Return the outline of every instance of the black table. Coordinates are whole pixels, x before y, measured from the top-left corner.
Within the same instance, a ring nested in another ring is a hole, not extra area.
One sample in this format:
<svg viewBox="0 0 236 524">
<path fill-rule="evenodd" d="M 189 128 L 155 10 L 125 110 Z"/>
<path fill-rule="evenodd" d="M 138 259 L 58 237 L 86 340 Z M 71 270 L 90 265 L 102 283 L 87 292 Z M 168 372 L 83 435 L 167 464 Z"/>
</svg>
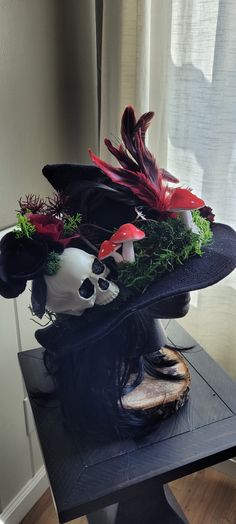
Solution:
<svg viewBox="0 0 236 524">
<path fill-rule="evenodd" d="M 170 341 L 174 346 L 190 346 L 195 344 L 194 348 L 183 353 L 189 363 L 192 379 L 192 387 L 189 401 L 177 414 L 162 422 L 156 430 L 147 437 L 141 439 L 107 442 L 98 442 L 95 438 L 73 437 L 65 432 L 59 406 L 51 379 L 47 374 L 43 364 L 42 349 L 36 349 L 19 353 L 19 360 L 29 397 L 59 519 L 63 523 L 86 514 L 90 524 L 151 524 L 160 523 L 171 524 L 187 522 L 166 483 L 229 458 L 236 455 L 236 385 L 193 339 L 173 320 L 167 323 L 167 334 Z"/>
</svg>

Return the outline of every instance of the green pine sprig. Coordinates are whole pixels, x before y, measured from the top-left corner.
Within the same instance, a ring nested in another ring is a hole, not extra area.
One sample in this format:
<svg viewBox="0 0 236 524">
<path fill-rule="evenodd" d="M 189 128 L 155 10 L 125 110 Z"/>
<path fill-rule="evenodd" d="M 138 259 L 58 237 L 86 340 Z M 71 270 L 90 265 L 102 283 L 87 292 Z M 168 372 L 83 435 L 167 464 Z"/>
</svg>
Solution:
<svg viewBox="0 0 236 524">
<path fill-rule="evenodd" d="M 21 238 L 25 237 L 29 239 L 33 236 L 36 230 L 35 226 L 30 222 L 29 218 L 25 215 L 18 213 L 17 216 L 18 221 L 17 222 L 16 227 L 13 231 L 16 237 L 17 238 Z"/>
<path fill-rule="evenodd" d="M 76 213 L 76 215 L 70 216 L 69 215 L 64 218 L 64 236 L 67 237 L 71 236 L 77 232 L 78 231 L 78 227 L 81 222 L 82 218 L 82 216 L 80 213 Z"/>
</svg>

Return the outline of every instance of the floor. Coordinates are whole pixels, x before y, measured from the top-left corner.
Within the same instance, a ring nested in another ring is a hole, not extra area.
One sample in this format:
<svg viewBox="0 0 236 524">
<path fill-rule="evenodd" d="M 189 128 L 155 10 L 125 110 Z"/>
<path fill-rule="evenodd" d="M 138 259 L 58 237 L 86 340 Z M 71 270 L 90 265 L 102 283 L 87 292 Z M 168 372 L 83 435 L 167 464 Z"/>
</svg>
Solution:
<svg viewBox="0 0 236 524">
<path fill-rule="evenodd" d="M 236 524 L 236 480 L 224 475 L 213 468 L 208 468 L 173 482 L 169 484 L 176 498 L 180 504 L 190 524 Z M 49 489 L 45 493 L 20 524 L 58 524 L 58 522 L 52 501 L 51 495 Z M 87 524 L 86 516 L 72 521 L 71 524 Z"/>
</svg>

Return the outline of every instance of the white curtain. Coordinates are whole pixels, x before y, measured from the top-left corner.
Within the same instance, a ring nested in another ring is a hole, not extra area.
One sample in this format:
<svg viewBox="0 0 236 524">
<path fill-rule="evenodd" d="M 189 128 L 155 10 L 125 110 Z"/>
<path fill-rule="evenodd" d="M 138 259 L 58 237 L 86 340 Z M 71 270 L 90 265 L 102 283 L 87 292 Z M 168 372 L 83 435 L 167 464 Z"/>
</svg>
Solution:
<svg viewBox="0 0 236 524">
<path fill-rule="evenodd" d="M 236 31 L 236 4 L 233 0 L 167 0 L 104 0 L 101 95 L 101 157 L 112 160 L 103 147 L 103 138 L 107 136 L 115 140 L 119 137 L 120 118 L 126 104 L 134 104 L 137 114 L 150 109 L 157 113 L 149 136 L 149 147 L 155 153 L 160 164 L 179 177 L 183 185 L 189 186 L 213 208 L 217 219 L 236 228 Z M 234 349 L 236 337 L 236 282 L 235 272 L 217 285 L 193 294 L 191 311 L 182 323 L 229 372 L 236 376 L 236 354 Z"/>
</svg>

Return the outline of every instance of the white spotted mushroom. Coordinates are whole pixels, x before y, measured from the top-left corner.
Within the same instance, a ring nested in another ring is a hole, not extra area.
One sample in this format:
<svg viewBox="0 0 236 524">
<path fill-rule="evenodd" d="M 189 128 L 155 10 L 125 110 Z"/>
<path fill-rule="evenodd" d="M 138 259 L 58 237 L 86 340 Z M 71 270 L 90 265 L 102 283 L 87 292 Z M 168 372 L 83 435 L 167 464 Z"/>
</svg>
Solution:
<svg viewBox="0 0 236 524">
<path fill-rule="evenodd" d="M 191 230 L 194 233 L 199 234 L 199 229 L 193 220 L 191 211 L 198 209 L 204 206 L 205 202 L 190 191 L 186 189 L 178 188 L 172 191 L 172 195 L 169 202 L 168 207 L 168 212 L 177 212 L 181 217 L 187 229 Z"/>
<path fill-rule="evenodd" d="M 118 263 L 123 262 L 123 257 L 116 251 L 121 247 L 121 243 L 115 243 L 110 240 L 105 240 L 101 245 L 99 250 L 98 257 L 99 260 L 102 260 L 109 257 L 109 256 L 113 257 L 116 262 Z"/>
<path fill-rule="evenodd" d="M 137 228 L 134 224 L 128 223 L 123 225 L 112 235 L 111 239 L 111 243 L 122 244 L 122 254 L 124 262 L 131 262 L 131 263 L 135 262 L 135 258 L 133 242 L 136 241 L 141 240 L 145 237 L 145 233 L 141 230 Z"/>
</svg>

